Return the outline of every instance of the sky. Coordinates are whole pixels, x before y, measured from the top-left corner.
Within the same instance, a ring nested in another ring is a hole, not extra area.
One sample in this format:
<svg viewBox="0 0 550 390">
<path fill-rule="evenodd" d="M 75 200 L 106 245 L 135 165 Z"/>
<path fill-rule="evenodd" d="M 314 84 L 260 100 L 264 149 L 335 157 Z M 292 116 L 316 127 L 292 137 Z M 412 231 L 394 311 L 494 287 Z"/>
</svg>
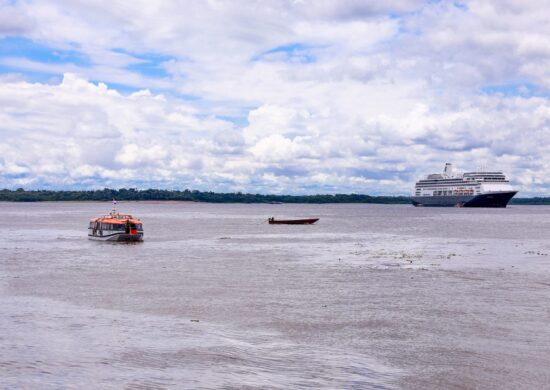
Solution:
<svg viewBox="0 0 550 390">
<path fill-rule="evenodd" d="M 153 188 L 285 194 L 347 193 L 409 195 L 416 181 L 429 173 L 440 172 L 447 161 L 463 172 L 483 167 L 504 172 L 523 196 L 550 196 L 550 11 L 545 0 L 436 1 L 296 0 L 99 1 L 95 0 L 20 1 L 0 0 L 0 188 L 50 189 Z"/>
</svg>

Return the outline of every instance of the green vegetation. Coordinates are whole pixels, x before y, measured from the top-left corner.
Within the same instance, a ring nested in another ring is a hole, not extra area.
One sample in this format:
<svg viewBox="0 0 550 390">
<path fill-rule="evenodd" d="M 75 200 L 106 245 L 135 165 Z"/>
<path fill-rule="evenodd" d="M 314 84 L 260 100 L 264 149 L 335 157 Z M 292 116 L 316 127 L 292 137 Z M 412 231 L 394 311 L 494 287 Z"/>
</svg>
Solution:
<svg viewBox="0 0 550 390">
<path fill-rule="evenodd" d="M 274 202 L 291 203 L 370 203 L 393 204 L 410 204 L 409 198 L 404 196 L 374 196 L 354 194 L 319 195 L 269 195 L 238 193 L 222 193 L 191 191 L 187 190 L 181 191 L 160 190 L 156 189 L 139 190 L 134 188 L 117 190 L 109 189 L 86 191 L 48 191 L 44 190 L 28 191 L 21 188 L 14 191 L 5 189 L 0 191 L 0 201 L 28 202 L 49 201 L 110 201 L 114 199 L 122 201 L 189 201 L 219 203 L 270 203 Z"/>
<path fill-rule="evenodd" d="M 533 198 L 513 198 L 510 203 L 510 204 L 515 205 L 550 205 L 550 197 L 535 197 Z"/>
<path fill-rule="evenodd" d="M 92 190 L 88 191 L 51 191 L 45 190 L 27 191 L 20 188 L 14 191 L 6 189 L 0 190 L 0 201 L 29 202 L 52 201 L 110 201 L 114 199 L 122 201 L 189 201 L 219 203 L 270 203 L 274 202 L 291 203 L 367 203 L 390 204 L 410 204 L 409 196 L 374 196 L 357 194 L 313 195 L 268 195 L 240 193 L 221 193 L 184 190 L 185 191 L 151 189 L 141 190 L 133 188 Z M 533 198 L 513 198 L 510 204 L 515 205 L 550 205 L 550 197 L 537 197 Z"/>
</svg>

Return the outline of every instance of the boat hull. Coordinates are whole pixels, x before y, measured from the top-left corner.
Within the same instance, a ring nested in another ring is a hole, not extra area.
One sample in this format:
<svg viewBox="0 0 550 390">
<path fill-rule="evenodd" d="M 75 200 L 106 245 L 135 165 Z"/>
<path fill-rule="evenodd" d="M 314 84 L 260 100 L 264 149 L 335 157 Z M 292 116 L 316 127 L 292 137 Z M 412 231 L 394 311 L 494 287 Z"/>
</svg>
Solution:
<svg viewBox="0 0 550 390">
<path fill-rule="evenodd" d="M 132 234 L 122 233 L 113 233 L 115 234 L 102 235 L 104 236 L 88 234 L 88 239 L 98 241 L 121 242 L 139 242 L 143 241 L 143 233 Z"/>
<path fill-rule="evenodd" d="M 507 191 L 505 192 L 495 192 L 478 195 L 444 196 L 416 197 L 412 197 L 411 200 L 413 205 L 419 207 L 469 207 L 492 208 L 505 208 L 511 199 L 516 195 L 517 191 Z"/>
<path fill-rule="evenodd" d="M 312 224 L 318 221 L 320 219 L 316 218 L 318 219 L 310 219 L 290 220 L 269 220 L 269 224 L 287 224 L 296 225 L 301 224 L 299 225 L 308 224 Z"/>
</svg>

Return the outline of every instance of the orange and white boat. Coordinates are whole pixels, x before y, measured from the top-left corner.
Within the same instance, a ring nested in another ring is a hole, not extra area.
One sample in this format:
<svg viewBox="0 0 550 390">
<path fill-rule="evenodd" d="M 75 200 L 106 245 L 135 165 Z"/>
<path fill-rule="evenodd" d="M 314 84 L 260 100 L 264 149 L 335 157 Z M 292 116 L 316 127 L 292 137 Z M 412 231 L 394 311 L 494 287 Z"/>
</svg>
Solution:
<svg viewBox="0 0 550 390">
<path fill-rule="evenodd" d="M 136 242 L 143 241 L 143 235 L 144 235 L 142 223 L 139 219 L 133 217 L 127 214 L 119 214 L 116 209 L 116 201 L 113 201 L 113 208 L 110 214 L 90 220 L 88 231 L 88 237 L 92 240 L 118 242 Z"/>
</svg>

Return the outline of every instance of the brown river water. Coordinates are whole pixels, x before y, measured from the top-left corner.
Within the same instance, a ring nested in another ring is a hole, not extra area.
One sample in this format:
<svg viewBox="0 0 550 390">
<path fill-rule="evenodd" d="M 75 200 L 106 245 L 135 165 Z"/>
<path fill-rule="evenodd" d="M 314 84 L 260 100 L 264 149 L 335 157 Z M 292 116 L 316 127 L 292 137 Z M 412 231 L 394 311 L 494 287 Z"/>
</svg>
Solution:
<svg viewBox="0 0 550 390">
<path fill-rule="evenodd" d="M 142 218 L 146 241 L 136 244 L 113 244 L 87 240 L 88 219 L 109 212 L 109 203 L 0 203 L 0 389 L 481 389 L 550 389 L 550 206 L 513 206 L 506 209 L 415 208 L 407 205 L 249 205 L 118 203 L 119 211 Z M 307 226 L 267 225 L 267 217 L 320 217 L 318 224 Z"/>
</svg>

